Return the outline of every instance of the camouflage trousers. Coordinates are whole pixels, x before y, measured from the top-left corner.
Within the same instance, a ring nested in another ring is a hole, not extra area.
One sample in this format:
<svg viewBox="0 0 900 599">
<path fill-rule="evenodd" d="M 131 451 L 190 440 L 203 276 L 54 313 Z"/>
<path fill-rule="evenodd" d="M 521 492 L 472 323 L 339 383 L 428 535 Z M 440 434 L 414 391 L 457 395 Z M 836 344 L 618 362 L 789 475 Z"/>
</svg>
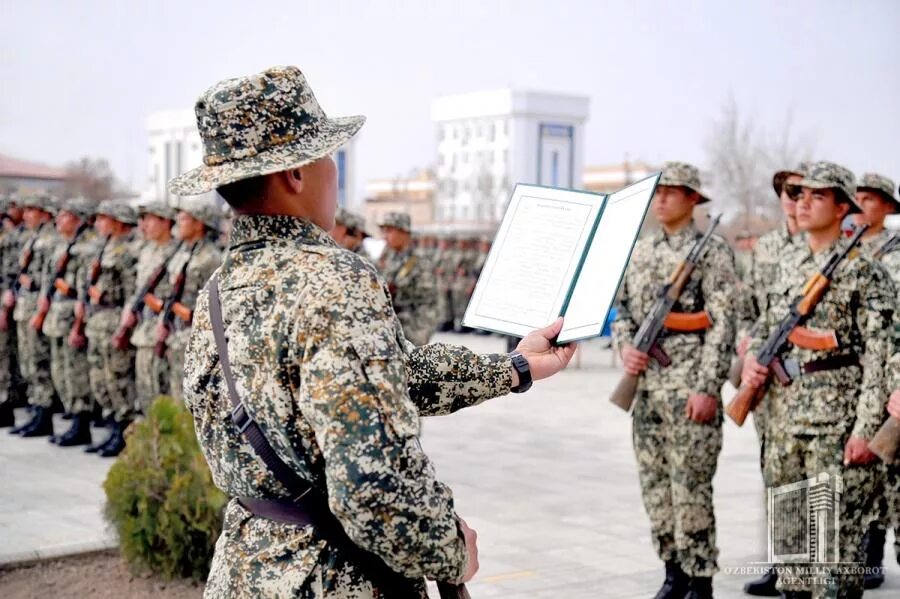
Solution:
<svg viewBox="0 0 900 599">
<path fill-rule="evenodd" d="M 865 522 L 865 526 L 874 526 L 886 530 L 893 529 L 895 538 L 894 544 L 895 548 L 895 555 L 900 556 L 900 463 L 888 464 L 879 463 L 877 466 L 878 470 L 873 492 L 874 498 L 872 509 L 870 509 Z"/>
<path fill-rule="evenodd" d="M 45 408 L 52 408 L 55 397 L 55 391 L 50 372 L 50 339 L 36 332 L 29 324 L 28 320 L 17 321 L 17 330 L 18 352 L 22 376 L 28 384 L 28 401 L 30 405 Z"/>
<path fill-rule="evenodd" d="M 156 356 L 153 347 L 137 347 L 135 351 L 135 383 L 138 408 L 146 415 L 152 402 L 159 396 L 169 393 L 169 369 L 167 361 Z"/>
<path fill-rule="evenodd" d="M 864 560 L 861 541 L 864 531 L 864 520 L 873 500 L 872 492 L 876 479 L 874 466 L 844 467 L 843 462 L 844 447 L 850 434 L 799 435 L 784 432 L 767 437 L 765 466 L 767 483 L 774 487 L 811 479 L 822 473 L 841 476 L 843 486 L 839 509 L 839 526 L 836 540 L 840 562 L 847 564 L 858 564 L 862 567 Z M 851 568 L 841 574 L 832 569 L 831 581 L 811 580 L 804 574 L 796 576 L 780 576 L 778 585 L 784 590 L 797 591 L 812 591 L 814 597 L 832 597 L 849 598 L 862 597 L 862 573 Z M 808 564 L 789 564 L 797 572 Z"/>
<path fill-rule="evenodd" d="M 168 381 L 168 391 L 171 396 L 179 401 L 183 401 L 183 385 L 184 363 L 186 346 L 190 336 L 190 328 L 172 333 L 169 337 L 167 351 L 167 365 L 169 374 Z"/>
<path fill-rule="evenodd" d="M 633 440 L 639 473 L 643 502 L 651 524 L 652 539 L 658 555 L 662 561 L 676 560 L 687 575 L 698 577 L 710 577 L 718 571 L 715 521 L 712 482 L 722 444 L 721 409 L 711 424 L 698 424 L 683 415 L 689 391 L 665 389 L 644 390 L 635 399 L 633 426 Z"/>
<path fill-rule="evenodd" d="M 75 413 L 90 411 L 92 407 L 91 390 L 89 378 L 89 368 L 86 350 L 72 348 L 65 337 L 51 338 L 50 343 L 51 356 L 50 363 L 51 377 L 56 391 L 62 402 L 66 412 Z"/>
<path fill-rule="evenodd" d="M 89 377 L 91 392 L 106 416 L 111 415 L 116 422 L 127 422 L 134 418 L 134 386 L 133 381 L 134 349 L 122 351 L 113 347 L 108 337 L 89 338 L 87 356 L 89 367 Z"/>
<path fill-rule="evenodd" d="M 25 393 L 24 383 L 19 368 L 16 329 L 13 325 L 8 331 L 0 331 L 0 404 L 10 401 L 17 402 Z"/>
</svg>

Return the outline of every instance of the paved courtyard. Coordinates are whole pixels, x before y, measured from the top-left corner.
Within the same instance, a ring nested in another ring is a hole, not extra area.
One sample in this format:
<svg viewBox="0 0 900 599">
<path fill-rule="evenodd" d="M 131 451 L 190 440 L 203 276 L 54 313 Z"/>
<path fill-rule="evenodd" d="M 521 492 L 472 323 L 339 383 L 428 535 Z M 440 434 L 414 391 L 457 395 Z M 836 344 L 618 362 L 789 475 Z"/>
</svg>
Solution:
<svg viewBox="0 0 900 599">
<path fill-rule="evenodd" d="M 593 341 L 581 349 L 580 367 L 575 363 L 561 376 L 539 383 L 525 396 L 511 395 L 445 418 L 425 419 L 422 439 L 441 477 L 454 488 L 458 512 L 479 532 L 481 571 L 469 586 L 472 597 L 543 598 L 652 597 L 661 582 L 662 568 L 651 548 L 648 524 L 641 502 L 631 443 L 629 418 L 606 400 L 620 372 L 611 365 L 611 352 Z M 59 449 L 42 440 L 23 440 L 0 431 L 0 563 L 94 549 L 115 543 L 101 517 L 103 494 L 100 486 L 110 463 L 75 449 Z M 739 429 L 728 421 L 715 486 L 721 573 L 715 580 L 716 597 L 744 597 L 739 589 L 748 576 L 727 574 L 727 569 L 753 566 L 764 558 L 764 515 L 755 436 L 751 423 Z M 894 597 L 900 595 L 900 570 L 889 547 L 886 561 L 888 583 L 866 597 Z M 502 351 L 504 342 L 494 337 L 441 336 L 439 340 L 462 341 L 480 351 Z"/>
</svg>

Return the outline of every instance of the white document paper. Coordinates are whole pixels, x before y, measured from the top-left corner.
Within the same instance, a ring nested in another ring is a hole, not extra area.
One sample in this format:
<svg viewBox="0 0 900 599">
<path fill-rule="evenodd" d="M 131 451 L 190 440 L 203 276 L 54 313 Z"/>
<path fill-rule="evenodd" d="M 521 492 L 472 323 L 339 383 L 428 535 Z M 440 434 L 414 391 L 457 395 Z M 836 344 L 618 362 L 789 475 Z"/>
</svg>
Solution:
<svg viewBox="0 0 900 599">
<path fill-rule="evenodd" d="M 653 176 L 609 196 L 589 192 L 519 184 L 515 189 L 463 319 L 463 325 L 518 336 L 523 336 L 554 321 L 560 315 L 565 315 L 565 324 L 557 342 L 563 343 L 600 334 L 611 306 L 659 176 Z"/>
</svg>

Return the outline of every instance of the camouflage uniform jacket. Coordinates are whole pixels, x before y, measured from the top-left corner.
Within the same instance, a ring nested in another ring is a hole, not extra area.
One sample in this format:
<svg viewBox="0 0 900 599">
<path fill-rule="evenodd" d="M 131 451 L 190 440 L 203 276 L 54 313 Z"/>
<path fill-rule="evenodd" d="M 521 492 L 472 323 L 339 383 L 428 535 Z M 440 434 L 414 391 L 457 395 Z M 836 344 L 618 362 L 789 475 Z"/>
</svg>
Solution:
<svg viewBox="0 0 900 599">
<path fill-rule="evenodd" d="M 151 243 L 145 244 L 139 255 L 136 267 L 136 292 L 128 301 L 126 305 L 132 305 L 137 299 L 137 295 L 148 282 L 165 260 L 170 257 L 177 246 L 178 242 L 174 239 L 164 244 Z M 149 307 L 144 305 L 139 322 L 132 333 L 131 342 L 135 347 L 153 347 L 156 341 L 155 330 L 158 315 Z M 155 297 L 161 301 L 165 301 L 171 290 L 171 282 L 170 277 L 164 275 L 152 292 Z"/>
<path fill-rule="evenodd" d="M 871 259 L 874 258 L 874 254 L 887 242 L 893 237 L 894 233 L 886 229 L 883 229 L 873 236 L 868 238 L 863 238 L 859 246 L 862 252 L 866 257 Z"/>
<path fill-rule="evenodd" d="M 91 229 L 81 233 L 70 250 L 68 263 L 62 277 L 72 290 L 73 296 L 67 297 L 58 291 L 54 291 L 48 313 L 44 322 L 43 332 L 46 336 L 56 338 L 63 337 L 69 334 L 75 319 L 74 309 L 76 304 L 79 287 L 83 286 L 83 282 L 78 276 L 84 265 L 92 260 L 96 249 L 96 236 Z M 55 285 L 55 276 L 57 267 L 69 244 L 70 240 L 59 237 L 51 259 L 46 261 L 43 279 L 42 294 Z"/>
<path fill-rule="evenodd" d="M 184 287 L 179 302 L 188 308 L 192 310 L 196 304 L 199 293 L 212 274 L 221 262 L 222 254 L 217 245 L 206 237 L 193 244 L 185 242 L 167 266 L 169 295 L 175 292 L 175 285 L 182 269 L 187 261 Z M 176 330 L 167 338 L 167 347 L 184 348 L 187 344 L 191 324 L 175 317 L 173 321 Z"/>
<path fill-rule="evenodd" d="M 662 368 L 653 360 L 640 379 L 645 388 L 676 389 L 718 397 L 729 367 L 734 345 L 736 315 L 733 301 L 736 283 L 732 249 L 721 237 L 712 236 L 700 263 L 673 309 L 677 312 L 696 312 L 707 310 L 713 325 L 702 334 L 664 334 L 659 346 L 674 360 L 670 368 Z M 611 328 L 619 344 L 629 344 L 657 298 L 659 290 L 702 235 L 692 223 L 671 236 L 661 229 L 640 239 L 635 246 L 620 294 L 616 318 Z"/>
<path fill-rule="evenodd" d="M 20 249 L 19 264 L 21 264 L 24 254 L 34 236 L 37 236 L 33 249 L 33 256 L 24 274 L 32 279 L 32 289 L 28 290 L 24 287 L 20 287 L 17 301 L 13 315 L 14 321 L 26 321 L 33 316 L 37 308 L 38 300 L 43 283 L 45 264 L 50 261 L 59 237 L 52 222 L 48 222 L 41 225 L 37 232 L 33 232 L 24 239 Z"/>
<path fill-rule="evenodd" d="M 407 342 L 389 301 L 386 285 L 371 265 L 337 246 L 326 232 L 304 220 L 287 217 L 237 217 L 230 248 L 218 275 L 231 360 L 244 405 L 261 427 L 277 454 L 328 498 L 329 506 L 356 544 L 383 557 L 392 568 L 409 576 L 456 580 L 462 575 L 466 559 L 450 489 L 436 479 L 434 469 L 419 443 L 419 415 L 446 414 L 506 393 L 511 385 L 510 361 L 506 355 L 475 355 L 463 347 L 435 344 L 417 348 Z M 333 547 L 307 529 L 257 518 L 231 500 L 206 589 L 213 597 L 290 596 L 320 597 L 323 584 L 339 597 L 371 597 L 369 582 Z M 265 467 L 229 419 L 231 409 L 210 326 L 206 293 L 200 295 L 185 361 L 185 401 L 194 416 L 197 435 L 216 485 L 231 497 L 277 498 L 290 496 Z M 313 571 L 320 566 L 327 571 L 324 579 Z"/>
<path fill-rule="evenodd" d="M 425 345 L 433 333 L 438 323 L 437 305 L 438 293 L 433 266 L 423 255 L 408 248 L 403 251 L 393 253 L 383 272 L 384 279 L 387 281 L 395 311 L 404 329 L 406 337 L 417 345 Z"/>
<path fill-rule="evenodd" d="M 782 223 L 779 227 L 765 234 L 759 238 L 754 248 L 750 265 L 750 269 L 744 279 L 745 285 L 752 300 L 748 312 L 742 320 L 741 329 L 738 339 L 743 338 L 751 327 L 759 318 L 761 313 L 768 311 L 768 289 L 778 279 L 779 265 L 791 255 L 798 252 L 802 252 L 805 242 L 804 234 L 791 235 L 786 223 Z"/>
<path fill-rule="evenodd" d="M 136 257 L 133 251 L 133 241 L 128 235 L 109 239 L 103 251 L 99 276 L 94 286 L 101 294 L 99 304 L 94 304 L 89 297 L 84 296 L 85 288 L 90 279 L 91 270 L 105 240 L 99 239 L 90 258 L 84 262 L 78 275 L 81 288 L 79 292 L 89 309 L 84 334 L 90 339 L 110 338 L 118 327 L 121 316 L 121 311 L 126 301 L 135 293 Z"/>
<path fill-rule="evenodd" d="M 896 301 L 894 286 L 883 267 L 854 252 L 839 266 L 824 296 L 803 324 L 812 330 L 835 330 L 839 347 L 832 350 L 811 350 L 789 344 L 781 359 L 794 359 L 800 364 L 840 355 L 854 354 L 860 357 L 861 368 L 854 366 L 799 376 L 778 395 L 780 399 L 767 407 L 769 414 L 789 434 L 843 434 L 852 427 L 852 435 L 871 440 L 882 419 L 886 403 L 885 365 L 890 351 L 890 332 Z M 808 247 L 789 256 L 782 265 L 775 283 L 769 287 L 768 311 L 761 316 L 757 334 L 751 340 L 748 352 L 756 354 L 771 330 L 786 316 L 791 302 L 800 292 L 806 281 L 819 270 L 821 264 L 844 240 L 839 238 L 827 249 L 814 255 Z"/>
<path fill-rule="evenodd" d="M 0 228 L 0 273 L 2 273 L 2 281 L 0 281 L 0 290 L 4 290 L 12 288 L 19 271 L 19 258 L 23 242 L 27 240 L 30 236 L 30 232 L 20 225 L 13 228 L 7 228 L 5 225 Z"/>
</svg>

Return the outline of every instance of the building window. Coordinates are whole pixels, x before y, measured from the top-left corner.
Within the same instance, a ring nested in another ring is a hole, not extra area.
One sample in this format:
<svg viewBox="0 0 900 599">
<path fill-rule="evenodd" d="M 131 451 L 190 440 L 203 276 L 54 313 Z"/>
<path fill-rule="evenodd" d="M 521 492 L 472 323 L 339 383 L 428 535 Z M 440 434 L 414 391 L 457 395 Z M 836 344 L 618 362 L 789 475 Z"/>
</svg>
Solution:
<svg viewBox="0 0 900 599">
<path fill-rule="evenodd" d="M 347 163 L 345 150 L 338 150 L 336 154 L 336 161 L 338 180 L 338 202 L 339 206 L 346 206 L 347 201 L 346 178 Z"/>
</svg>

